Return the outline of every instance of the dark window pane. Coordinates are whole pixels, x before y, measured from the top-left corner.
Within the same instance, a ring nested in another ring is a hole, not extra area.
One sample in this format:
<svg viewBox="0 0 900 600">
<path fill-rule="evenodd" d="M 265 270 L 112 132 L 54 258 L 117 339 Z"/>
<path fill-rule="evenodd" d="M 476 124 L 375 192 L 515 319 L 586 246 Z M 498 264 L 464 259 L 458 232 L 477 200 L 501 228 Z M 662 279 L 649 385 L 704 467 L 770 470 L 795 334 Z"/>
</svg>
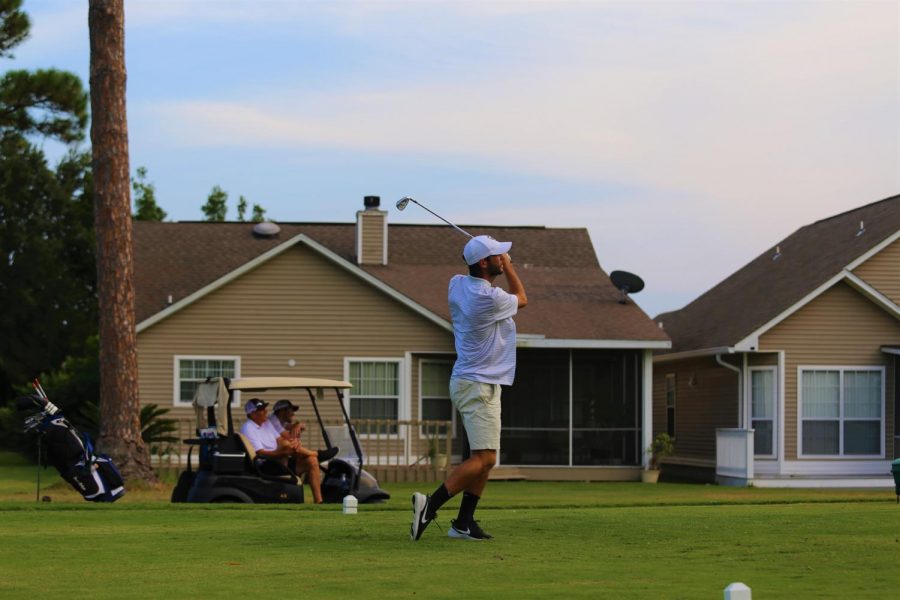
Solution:
<svg viewBox="0 0 900 600">
<path fill-rule="evenodd" d="M 823 421 L 803 420 L 802 453 L 806 455 L 835 455 L 839 454 L 839 421 Z"/>
<path fill-rule="evenodd" d="M 424 398 L 422 401 L 422 420 L 444 420 L 448 421 L 452 419 L 452 405 L 449 399 L 443 398 Z"/>
<path fill-rule="evenodd" d="M 573 356 L 573 427 L 578 428 L 631 428 L 638 427 L 638 413 L 640 389 L 640 368 L 639 355 L 633 352 L 611 351 L 574 351 Z"/>
<path fill-rule="evenodd" d="M 502 388 L 502 423 L 504 427 L 536 427 L 567 428 L 569 424 L 569 366 L 568 351 L 520 349 L 517 354 L 517 362 L 515 382 L 512 386 Z"/>
<path fill-rule="evenodd" d="M 552 431 L 540 430 L 519 430 L 513 431 L 503 430 L 501 434 L 501 444 L 500 459 L 502 464 L 529 465 L 568 465 L 568 434 L 566 430 L 556 430 Z"/>
<path fill-rule="evenodd" d="M 637 430 L 625 431 L 605 431 L 575 430 L 573 434 L 573 465 L 637 465 L 639 453 L 638 448 L 638 434 Z"/>
<path fill-rule="evenodd" d="M 358 420 L 387 420 L 396 421 L 398 413 L 396 398 L 368 398 L 350 397 L 350 413 L 353 417 L 358 433 L 363 434 L 382 434 L 387 433 L 396 434 L 398 429 L 396 424 L 374 424 L 359 423 Z"/>
<path fill-rule="evenodd" d="M 667 409 L 667 424 L 666 422 L 667 433 L 671 438 L 675 439 L 675 408 L 673 407 Z"/>
<path fill-rule="evenodd" d="M 180 381 L 180 392 L 179 399 L 183 402 L 192 402 L 198 386 L 200 382 L 194 381 Z"/>
<path fill-rule="evenodd" d="M 880 421 L 844 421 L 844 455 L 881 455 L 881 445 L 880 441 L 881 429 Z"/>
<path fill-rule="evenodd" d="M 754 454 L 759 455 L 770 455 L 774 454 L 773 447 L 773 422 L 768 420 L 755 420 L 751 422 L 754 430 Z"/>
</svg>

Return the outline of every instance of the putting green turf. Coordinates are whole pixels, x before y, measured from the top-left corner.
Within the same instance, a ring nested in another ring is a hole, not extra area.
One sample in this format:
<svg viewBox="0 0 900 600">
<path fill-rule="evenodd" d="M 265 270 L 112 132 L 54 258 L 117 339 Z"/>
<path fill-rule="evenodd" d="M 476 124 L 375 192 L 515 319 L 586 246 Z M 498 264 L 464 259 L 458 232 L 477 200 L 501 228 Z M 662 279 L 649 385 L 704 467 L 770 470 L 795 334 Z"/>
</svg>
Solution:
<svg viewBox="0 0 900 600">
<path fill-rule="evenodd" d="M 23 598 L 101 597 L 159 598 L 300 596 L 314 598 L 721 598 L 725 585 L 739 580 L 752 587 L 754 598 L 892 598 L 900 587 L 897 559 L 900 554 L 900 509 L 891 490 L 772 490 L 720 488 L 716 486 L 510 482 L 491 482 L 479 513 L 483 526 L 497 538 L 489 543 L 448 540 L 446 530 L 459 502 L 455 498 L 440 514 L 443 531 L 432 525 L 418 544 L 408 540 L 409 496 L 415 484 L 385 485 L 394 496 L 386 505 L 362 506 L 358 515 L 342 515 L 339 506 L 172 505 L 165 501 L 168 489 L 133 490 L 115 505 L 91 505 L 59 485 L 50 486 L 51 503 L 34 503 L 33 470 L 0 463 L 0 545 L 0 597 Z"/>
<path fill-rule="evenodd" d="M 484 544 L 451 540 L 433 525 L 417 544 L 408 540 L 408 511 L 364 508 L 359 515 L 343 515 L 339 509 L 169 506 L 78 507 L 66 506 L 0 510 L 0 595 L 12 597 L 167 597 L 301 595 L 318 598 L 377 597 L 511 597 L 715 598 L 729 582 L 744 581 L 758 598 L 840 598 L 891 597 L 898 587 L 896 559 L 900 550 L 897 507 L 889 502 L 819 504 L 502 509 L 481 510 L 483 523 L 497 538 Z"/>
</svg>

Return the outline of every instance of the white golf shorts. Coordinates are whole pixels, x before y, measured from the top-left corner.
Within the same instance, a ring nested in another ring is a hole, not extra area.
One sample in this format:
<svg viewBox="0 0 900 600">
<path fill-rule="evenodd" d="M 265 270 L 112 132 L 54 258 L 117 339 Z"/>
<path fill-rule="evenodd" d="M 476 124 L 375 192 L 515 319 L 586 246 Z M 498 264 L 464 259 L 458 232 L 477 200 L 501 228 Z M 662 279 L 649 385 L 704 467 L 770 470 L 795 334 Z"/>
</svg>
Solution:
<svg viewBox="0 0 900 600">
<path fill-rule="evenodd" d="M 453 378 L 450 382 L 450 393 L 452 402 L 461 415 L 471 450 L 500 450 L 501 414 L 501 386 L 497 384 L 487 384 L 459 378 Z"/>
</svg>

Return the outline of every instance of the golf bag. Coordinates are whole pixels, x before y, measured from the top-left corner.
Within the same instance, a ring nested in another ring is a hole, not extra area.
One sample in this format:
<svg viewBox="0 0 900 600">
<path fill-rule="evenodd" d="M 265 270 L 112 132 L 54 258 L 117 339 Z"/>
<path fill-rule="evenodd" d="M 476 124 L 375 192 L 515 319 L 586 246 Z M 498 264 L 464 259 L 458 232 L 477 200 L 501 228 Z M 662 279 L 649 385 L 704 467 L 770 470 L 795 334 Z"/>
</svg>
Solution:
<svg viewBox="0 0 900 600">
<path fill-rule="evenodd" d="M 89 435 L 80 433 L 64 416 L 61 410 L 49 401 L 39 384 L 36 380 L 33 384 L 37 393 L 17 399 L 20 408 L 37 407 L 41 408 L 40 412 L 25 419 L 25 432 L 34 431 L 41 435 L 48 452 L 48 462 L 54 466 L 61 476 L 66 481 L 87 500 L 95 502 L 113 502 L 125 494 L 124 479 L 110 457 L 95 452 Z"/>
</svg>

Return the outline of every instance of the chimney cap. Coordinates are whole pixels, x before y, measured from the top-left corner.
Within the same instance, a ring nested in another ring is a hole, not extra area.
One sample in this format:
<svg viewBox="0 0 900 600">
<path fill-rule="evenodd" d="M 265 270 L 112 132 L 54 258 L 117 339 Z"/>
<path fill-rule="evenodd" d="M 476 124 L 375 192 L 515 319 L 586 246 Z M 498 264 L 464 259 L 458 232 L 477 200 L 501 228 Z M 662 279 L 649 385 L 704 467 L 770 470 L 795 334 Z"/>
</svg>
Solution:
<svg viewBox="0 0 900 600">
<path fill-rule="evenodd" d="M 380 206 L 380 196 L 364 196 L 364 205 L 366 210 L 373 209 L 378 209 Z"/>
</svg>

